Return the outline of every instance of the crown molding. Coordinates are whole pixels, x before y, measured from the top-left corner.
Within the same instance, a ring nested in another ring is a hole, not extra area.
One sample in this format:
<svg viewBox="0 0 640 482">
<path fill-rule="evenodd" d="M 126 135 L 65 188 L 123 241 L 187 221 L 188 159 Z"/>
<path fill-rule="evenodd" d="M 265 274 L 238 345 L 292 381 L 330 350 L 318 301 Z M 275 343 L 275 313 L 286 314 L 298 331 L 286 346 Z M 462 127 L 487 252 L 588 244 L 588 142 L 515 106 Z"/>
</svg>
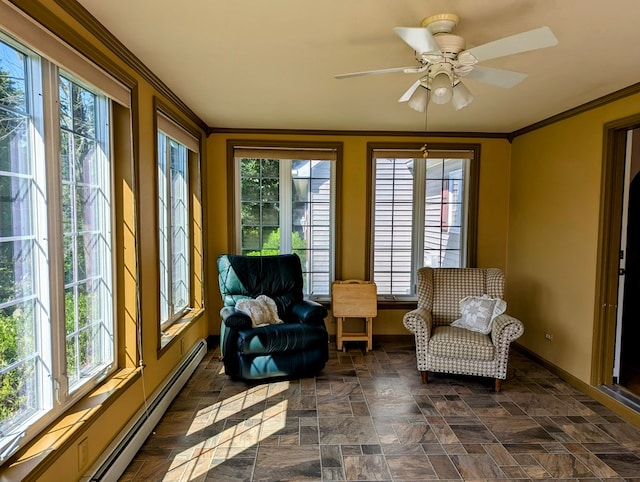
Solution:
<svg viewBox="0 0 640 482">
<path fill-rule="evenodd" d="M 561 121 L 580 114 L 638 93 L 640 92 L 640 83 L 637 83 L 609 94 L 558 114 L 520 129 L 509 134 L 509 140 L 510 142 L 517 137 Z"/>
<path fill-rule="evenodd" d="M 155 89 L 172 103 L 189 119 L 207 133 L 210 127 L 196 114 L 134 54 L 79 3 L 75 0 L 54 0 L 56 4 L 74 19 L 84 26 L 92 35 L 104 45 L 129 67 L 136 72 Z M 26 7 L 36 3 L 31 0 L 10 0 L 26 12 L 30 13 Z M 85 48 L 88 43 L 84 40 L 82 47 Z M 41 22 L 46 26 L 46 22 Z"/>
<path fill-rule="evenodd" d="M 74 49 L 92 61 L 130 89 L 133 90 L 137 88 L 138 81 L 119 65 L 90 43 L 75 30 L 65 23 L 55 15 L 46 7 L 39 2 L 35 2 L 28 0 L 8 0 L 8 2 L 44 27 L 69 45 Z"/>
<path fill-rule="evenodd" d="M 355 136 L 378 137 L 423 137 L 427 136 L 432 137 L 457 138 L 488 138 L 509 139 L 510 133 L 461 132 L 415 131 L 377 131 L 343 130 L 324 130 L 302 129 L 263 129 L 241 128 L 222 128 L 214 127 L 209 129 L 208 135 L 215 134 L 240 134 L 263 135 L 294 135 L 298 136 L 302 135 L 325 136 Z"/>
</svg>

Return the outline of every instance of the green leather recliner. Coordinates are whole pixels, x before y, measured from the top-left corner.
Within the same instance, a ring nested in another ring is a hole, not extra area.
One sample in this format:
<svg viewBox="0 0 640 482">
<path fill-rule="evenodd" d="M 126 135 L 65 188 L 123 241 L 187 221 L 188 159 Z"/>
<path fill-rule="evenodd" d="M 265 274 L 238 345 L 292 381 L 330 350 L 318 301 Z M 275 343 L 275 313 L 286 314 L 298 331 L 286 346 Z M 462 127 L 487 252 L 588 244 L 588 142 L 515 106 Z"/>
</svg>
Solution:
<svg viewBox="0 0 640 482">
<path fill-rule="evenodd" d="M 250 381 L 270 379 L 314 376 L 324 367 L 328 359 L 328 345 L 329 339 L 324 320 L 327 315 L 327 309 L 318 303 L 304 299 L 302 269 L 298 255 L 256 256 L 246 256 L 225 254 L 218 257 L 219 284 L 223 302 L 220 313 L 222 320 L 220 335 L 220 344 L 226 374 L 233 378 Z M 235 309 L 237 301 L 255 297 L 265 295 L 276 301 L 279 317 L 285 323 L 253 327 L 250 316 Z"/>
</svg>

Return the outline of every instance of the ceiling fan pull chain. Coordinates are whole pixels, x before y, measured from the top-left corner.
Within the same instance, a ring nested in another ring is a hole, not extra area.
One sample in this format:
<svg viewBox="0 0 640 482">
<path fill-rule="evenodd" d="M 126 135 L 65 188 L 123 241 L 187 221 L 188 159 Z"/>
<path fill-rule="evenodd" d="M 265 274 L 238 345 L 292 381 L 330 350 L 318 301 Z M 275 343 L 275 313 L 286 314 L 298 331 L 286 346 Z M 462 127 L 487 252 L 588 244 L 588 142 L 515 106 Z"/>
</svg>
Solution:
<svg viewBox="0 0 640 482">
<path fill-rule="evenodd" d="M 421 147 L 422 155 L 424 159 L 427 159 L 429 155 L 427 143 L 428 131 L 427 132 L 428 120 L 428 107 L 429 101 L 427 101 L 427 103 L 425 107 L 425 125 L 424 129 L 425 135 L 425 142 L 423 146 Z"/>
</svg>

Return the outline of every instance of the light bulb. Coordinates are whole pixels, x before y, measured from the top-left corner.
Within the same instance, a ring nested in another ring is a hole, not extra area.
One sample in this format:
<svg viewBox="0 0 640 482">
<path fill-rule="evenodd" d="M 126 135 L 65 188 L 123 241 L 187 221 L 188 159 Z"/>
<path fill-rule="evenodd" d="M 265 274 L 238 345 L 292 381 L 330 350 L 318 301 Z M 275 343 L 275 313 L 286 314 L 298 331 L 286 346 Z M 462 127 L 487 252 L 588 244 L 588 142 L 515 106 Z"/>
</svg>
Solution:
<svg viewBox="0 0 640 482">
<path fill-rule="evenodd" d="M 421 85 L 414 91 L 408 102 L 409 107 L 419 112 L 425 112 L 429 99 L 429 91 Z"/>
<path fill-rule="evenodd" d="M 474 98 L 470 91 L 466 87 L 461 81 L 453 89 L 453 93 L 451 102 L 455 110 L 459 110 L 467 106 Z"/>
<path fill-rule="evenodd" d="M 431 80 L 431 100 L 437 104 L 444 104 L 449 102 L 452 97 L 452 84 L 449 75 L 445 72 L 440 72 Z"/>
</svg>

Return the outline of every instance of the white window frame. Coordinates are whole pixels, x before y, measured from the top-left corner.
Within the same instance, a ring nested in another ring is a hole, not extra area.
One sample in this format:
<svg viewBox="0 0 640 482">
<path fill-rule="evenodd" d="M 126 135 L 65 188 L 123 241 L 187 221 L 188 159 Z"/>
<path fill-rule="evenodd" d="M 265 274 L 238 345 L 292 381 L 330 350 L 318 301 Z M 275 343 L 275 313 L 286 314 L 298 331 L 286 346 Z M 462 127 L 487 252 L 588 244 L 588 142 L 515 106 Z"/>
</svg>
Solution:
<svg viewBox="0 0 640 482">
<path fill-rule="evenodd" d="M 53 328 L 49 323 L 50 296 L 49 289 L 49 264 L 50 250 L 48 241 L 47 216 L 42 214 L 47 213 L 47 172 L 44 151 L 44 118 L 43 103 L 41 99 L 43 71 L 40 57 L 29 49 L 0 32 L 0 40 L 25 55 L 28 90 L 27 102 L 31 108 L 26 114 L 28 124 L 29 160 L 34 187 L 30 196 L 33 207 L 30 213 L 34 222 L 34 244 L 38 249 L 32 254 L 34 273 L 37 277 L 33 284 L 34 295 L 41 303 L 35 303 L 34 315 L 34 324 L 36 328 L 34 353 L 7 366 L 0 369 L 9 370 L 30 358 L 35 356 L 36 364 L 35 384 L 36 392 L 34 396 L 36 410 L 13 425 L 8 427 L 8 431 L 0 432 L 0 463 L 18 448 L 18 442 L 27 435 L 27 428 L 44 419 L 46 414 L 51 411 L 54 405 L 53 385 L 51 378 L 53 371 L 53 345 L 45 341 L 53 339 Z"/>
<path fill-rule="evenodd" d="M 330 299 L 331 282 L 336 279 L 337 237 L 337 221 L 336 223 L 339 162 L 340 150 L 338 146 L 326 147 L 319 143 L 315 148 L 310 143 L 308 147 L 301 147 L 271 146 L 267 143 L 263 144 L 256 144 L 252 146 L 239 144 L 229 147 L 232 161 L 234 203 L 233 210 L 234 228 L 233 237 L 233 252 L 242 253 L 241 191 L 241 160 L 247 158 L 279 160 L 279 205 L 281 206 L 279 219 L 280 237 L 280 253 L 287 254 L 295 251 L 291 243 L 292 237 L 293 185 L 292 165 L 294 160 L 321 161 L 330 162 L 329 228 L 329 259 L 327 276 L 328 280 L 327 285 L 319 288 L 313 285 L 313 275 L 314 271 L 302 265 L 303 275 L 305 280 L 304 291 L 305 298 L 320 301 Z"/>
<path fill-rule="evenodd" d="M 419 146 L 402 144 L 380 144 L 370 143 L 368 147 L 371 173 L 370 200 L 370 233 L 368 278 L 375 282 L 376 278 L 375 260 L 376 252 L 376 187 L 377 183 L 376 166 L 376 159 L 405 159 L 409 162 L 413 161 L 413 172 L 412 189 L 410 270 L 408 274 L 410 293 L 393 292 L 387 293 L 378 286 L 378 300 L 392 302 L 413 301 L 417 300 L 417 270 L 425 264 L 425 218 L 427 202 L 426 197 L 427 161 Z M 463 196 L 460 228 L 456 227 L 452 232 L 460 235 L 460 267 L 475 266 L 476 245 L 477 195 L 479 149 L 478 145 L 449 145 L 429 144 L 428 159 L 456 160 L 461 159 L 465 160 L 463 167 Z M 440 205 L 452 209 L 448 203 L 440 202 Z"/>
<path fill-rule="evenodd" d="M 101 190 L 101 201 L 98 207 L 101 221 L 107 219 L 108 223 L 101 222 L 97 238 L 103 240 L 100 246 L 101 274 L 102 295 L 99 310 L 106 318 L 111 320 L 110 330 L 112 342 L 110 346 L 102 345 L 102 355 L 111 358 L 111 362 L 83 376 L 76 383 L 71 383 L 67 366 L 65 370 L 66 375 L 60 385 L 70 393 L 78 391 L 89 379 L 96 378 L 101 379 L 115 369 L 116 335 L 114 292 L 115 255 L 113 250 L 115 227 L 115 212 L 112 200 L 114 198 L 113 191 L 114 168 L 110 153 L 112 150 L 110 132 L 112 123 L 108 97 L 91 86 L 84 85 L 82 81 L 73 75 L 58 69 L 58 77 L 64 77 L 69 81 L 96 95 L 96 113 L 102 124 L 96 123 L 96 138 L 101 148 L 96 155 L 96 161 L 99 165 L 96 174 L 98 186 L 108 185 L 108 190 Z M 83 229 L 76 225 L 77 220 L 76 199 L 79 194 L 74 185 L 71 191 L 74 191 L 72 213 L 74 230 L 72 235 L 76 237 L 83 234 Z M 50 201 L 50 218 L 53 219 L 62 212 L 62 199 L 60 195 Z M 52 180 L 60 175 L 61 167 L 48 163 L 53 169 L 48 176 Z M 71 334 L 66 332 L 66 339 L 72 334 L 80 336 L 86 327 L 76 327 Z M 74 263 L 74 279 L 70 287 L 76 286 L 80 284 L 77 278 L 77 267 Z M 54 274 L 57 279 L 64 279 L 64 269 Z M 87 183 L 79 182 L 79 188 L 91 186 Z M 74 309 L 80 309 L 77 305 L 77 301 L 75 297 Z M 107 297 L 111 299 L 111 303 L 104 303 Z M 57 296 L 58 300 L 64 298 L 64 292 L 62 297 Z M 55 159 L 60 159 L 59 151 Z M 56 142 L 58 151 L 60 143 Z M 79 254 L 74 252 L 74 258 Z M 54 249 L 59 252 L 59 248 Z"/>
<path fill-rule="evenodd" d="M 38 334 L 36 353 L 43 362 L 43 368 L 38 376 L 39 391 L 37 395 L 39 406 L 28 418 L 9 427 L 7 432 L 0 434 L 0 464 L 28 442 L 117 368 L 117 337 L 115 313 L 115 241 L 113 192 L 114 167 L 110 156 L 112 139 L 108 134 L 111 130 L 110 110 L 107 105 L 114 101 L 130 109 L 130 90 L 121 84 L 49 32 L 12 6 L 0 1 L 0 37 L 3 42 L 25 54 L 29 59 L 31 118 L 29 132 L 29 145 L 34 181 L 38 188 L 33 199 L 32 217 L 35 228 L 34 236 L 39 246 L 36 265 L 37 277 L 35 281 L 39 310 L 35 316 Z M 111 356 L 109 361 L 82 377 L 80 383 L 70 387 L 66 372 L 67 364 L 65 342 L 64 263 L 61 203 L 60 130 L 58 99 L 58 75 L 63 75 L 83 88 L 106 99 L 102 111 L 104 123 L 97 129 L 107 133 L 107 142 L 103 136 L 100 150 L 104 152 L 106 171 L 102 173 L 108 184 L 108 224 L 101 227 L 109 242 L 106 276 L 111 302 L 105 307 L 111 331 L 111 342 L 107 350 Z"/>
<path fill-rule="evenodd" d="M 190 153 L 194 154 L 199 156 L 199 143 L 197 139 L 171 119 L 165 114 L 159 111 L 157 117 L 157 136 L 158 152 L 157 156 L 158 176 L 158 198 L 159 252 L 160 260 L 159 264 L 160 304 L 159 308 L 160 320 L 159 324 L 161 333 L 165 333 L 168 328 L 193 310 L 193 289 L 191 276 L 193 261 L 191 255 L 191 248 L 193 240 L 193 234 L 191 230 L 191 200 L 192 192 L 190 176 Z M 184 183 L 186 210 L 183 214 L 186 227 L 186 239 L 182 239 L 186 249 L 187 266 L 184 270 L 186 277 L 187 302 L 183 305 L 176 307 L 173 290 L 174 277 L 173 264 L 173 235 L 163 235 L 163 228 L 171 232 L 174 226 L 172 213 L 173 187 L 171 182 L 167 182 L 167 173 L 161 174 L 161 158 L 169 174 L 171 170 L 171 141 L 175 142 L 183 150 L 185 171 Z M 161 152 L 161 144 L 164 145 L 164 152 Z M 162 144 L 161 137 L 166 139 Z"/>
</svg>

